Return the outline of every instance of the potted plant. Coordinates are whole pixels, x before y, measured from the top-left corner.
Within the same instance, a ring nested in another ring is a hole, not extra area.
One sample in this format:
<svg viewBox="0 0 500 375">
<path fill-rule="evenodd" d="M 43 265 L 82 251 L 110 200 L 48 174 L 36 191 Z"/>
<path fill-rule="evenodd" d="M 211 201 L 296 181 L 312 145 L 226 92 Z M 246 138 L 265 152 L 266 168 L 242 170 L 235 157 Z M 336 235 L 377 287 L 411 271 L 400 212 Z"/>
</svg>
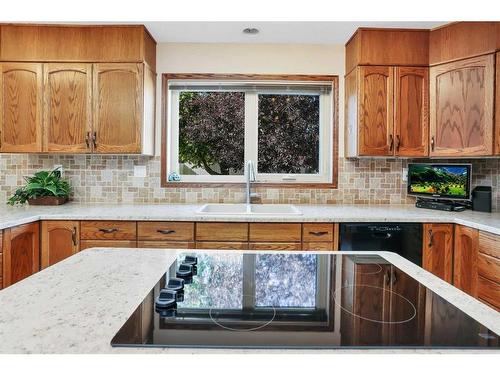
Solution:
<svg viewBox="0 0 500 375">
<path fill-rule="evenodd" d="M 71 191 L 71 187 L 68 181 L 61 178 L 60 171 L 56 169 L 52 171 L 40 171 L 36 173 L 31 177 L 25 177 L 26 182 L 25 186 L 17 189 L 13 196 L 9 198 L 7 203 L 11 205 L 19 204 L 23 204 L 27 202 L 31 205 L 58 205 L 66 203 L 68 201 Z"/>
</svg>

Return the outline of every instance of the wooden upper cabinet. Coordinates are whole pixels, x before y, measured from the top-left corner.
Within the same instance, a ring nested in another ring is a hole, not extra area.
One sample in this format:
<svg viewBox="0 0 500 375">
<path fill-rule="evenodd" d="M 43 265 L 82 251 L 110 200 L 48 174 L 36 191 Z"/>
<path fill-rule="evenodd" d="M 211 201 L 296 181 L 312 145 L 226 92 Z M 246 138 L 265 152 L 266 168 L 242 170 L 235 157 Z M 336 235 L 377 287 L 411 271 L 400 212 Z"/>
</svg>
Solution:
<svg viewBox="0 0 500 375">
<path fill-rule="evenodd" d="M 453 260 L 453 248 L 454 224 L 430 224 L 424 224 L 423 243 L 423 268 L 444 280 L 452 284 Z"/>
<path fill-rule="evenodd" d="M 39 271 L 39 259 L 40 255 L 39 246 L 39 223 L 26 224 L 4 230 L 3 249 L 3 286 L 6 287 L 15 283 Z"/>
<path fill-rule="evenodd" d="M 42 101 L 43 96 L 42 69 L 42 64 L 34 63 L 0 63 L 0 152 L 38 152 L 42 151 Z"/>
<path fill-rule="evenodd" d="M 441 65 L 430 68 L 430 156 L 454 156 L 458 157 L 469 156 L 487 156 L 493 154 L 493 139 L 494 61 L 494 55 L 492 54 Z"/>
<path fill-rule="evenodd" d="M 455 225 L 454 248 L 454 256 L 453 283 L 455 286 L 473 297 L 477 297 L 477 290 L 478 276 L 477 265 L 479 242 L 479 231 L 476 229 L 460 225 Z"/>
<path fill-rule="evenodd" d="M 394 127 L 395 131 L 395 155 L 410 157 L 428 156 L 428 121 L 429 99 L 428 87 L 429 83 L 428 72 L 428 68 L 422 67 L 395 67 L 394 111 L 395 119 Z"/>
<path fill-rule="evenodd" d="M 358 151 L 360 156 L 385 156 L 392 155 L 394 151 L 393 116 L 393 97 L 394 75 L 393 68 L 382 66 L 364 66 L 359 68 L 358 86 L 359 84 L 359 111 L 358 115 L 359 137 Z"/>
<path fill-rule="evenodd" d="M 86 153 L 91 151 L 90 139 L 92 118 L 92 105 L 91 101 L 92 89 L 92 64 L 62 63 L 44 64 L 44 151 L 56 152 Z"/>
<path fill-rule="evenodd" d="M 43 269 L 56 263 L 78 252 L 79 250 L 79 221 L 42 221 L 41 238 L 41 268 Z"/>
<path fill-rule="evenodd" d="M 500 155 L 500 52 L 496 52 L 496 66 L 495 79 L 496 84 L 495 93 L 495 127 L 494 125 L 495 133 L 495 149 L 494 151 L 495 155 Z M 500 30 L 500 25 L 499 28 Z"/>
<path fill-rule="evenodd" d="M 93 88 L 94 126 L 93 141 L 95 150 L 99 153 L 141 153 L 141 141 L 143 106 L 143 64 L 111 63 L 108 64 L 94 64 Z"/>
</svg>

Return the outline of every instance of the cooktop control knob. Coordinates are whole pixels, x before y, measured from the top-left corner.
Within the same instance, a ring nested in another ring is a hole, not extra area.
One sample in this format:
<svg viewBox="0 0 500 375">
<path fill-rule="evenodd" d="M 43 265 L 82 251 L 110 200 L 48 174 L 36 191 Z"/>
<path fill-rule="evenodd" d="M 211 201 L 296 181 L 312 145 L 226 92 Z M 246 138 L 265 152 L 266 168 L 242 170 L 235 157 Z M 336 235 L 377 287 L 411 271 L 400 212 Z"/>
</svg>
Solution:
<svg viewBox="0 0 500 375">
<path fill-rule="evenodd" d="M 188 264 L 193 266 L 197 265 L 197 257 L 193 256 L 186 255 L 184 261 L 181 263 Z"/>
<path fill-rule="evenodd" d="M 158 299 L 163 300 L 168 300 L 172 299 L 177 300 L 177 294 L 178 294 L 176 290 L 166 289 L 161 289 L 160 292 Z"/>
<path fill-rule="evenodd" d="M 176 276 L 180 278 L 191 278 L 193 275 L 193 266 L 189 264 L 187 264 L 181 263 L 176 273 Z"/>
<path fill-rule="evenodd" d="M 178 292 L 183 290 L 184 286 L 184 280 L 180 278 L 170 278 L 167 284 L 167 287 L 168 289 L 178 291 Z"/>
<path fill-rule="evenodd" d="M 155 308 L 158 309 L 175 309 L 176 307 L 176 299 L 163 299 L 159 298 L 162 296 L 158 296 L 155 301 Z"/>
</svg>

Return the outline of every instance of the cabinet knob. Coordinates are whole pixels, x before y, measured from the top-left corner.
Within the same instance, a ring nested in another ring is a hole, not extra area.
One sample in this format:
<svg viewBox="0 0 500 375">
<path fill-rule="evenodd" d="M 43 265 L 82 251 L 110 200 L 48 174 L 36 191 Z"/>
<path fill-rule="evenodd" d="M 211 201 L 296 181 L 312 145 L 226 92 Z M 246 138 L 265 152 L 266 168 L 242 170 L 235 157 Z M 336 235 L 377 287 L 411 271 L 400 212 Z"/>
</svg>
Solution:
<svg viewBox="0 0 500 375">
<path fill-rule="evenodd" d="M 435 147 L 435 140 L 433 135 L 431 138 L 431 151 L 434 151 Z"/>
<path fill-rule="evenodd" d="M 92 133 L 88 132 L 87 131 L 85 141 L 87 149 L 88 148 L 90 148 L 90 142 L 91 134 Z"/>
<path fill-rule="evenodd" d="M 433 233 L 432 229 L 429 229 L 428 233 L 429 239 L 428 246 L 430 249 L 433 245 Z"/>
<path fill-rule="evenodd" d="M 73 227 L 72 234 L 72 241 L 74 246 L 78 245 L 77 244 L 77 228 L 75 227 Z"/>
<path fill-rule="evenodd" d="M 398 152 L 400 148 L 400 142 L 401 144 L 400 136 L 398 135 L 396 135 L 396 151 Z"/>
<path fill-rule="evenodd" d="M 390 142 L 389 143 L 389 151 L 393 151 L 394 143 L 394 139 L 392 134 L 390 134 L 389 137 Z"/>
<path fill-rule="evenodd" d="M 97 148 L 97 132 L 94 132 L 93 135 L 92 140 L 94 149 Z"/>
</svg>

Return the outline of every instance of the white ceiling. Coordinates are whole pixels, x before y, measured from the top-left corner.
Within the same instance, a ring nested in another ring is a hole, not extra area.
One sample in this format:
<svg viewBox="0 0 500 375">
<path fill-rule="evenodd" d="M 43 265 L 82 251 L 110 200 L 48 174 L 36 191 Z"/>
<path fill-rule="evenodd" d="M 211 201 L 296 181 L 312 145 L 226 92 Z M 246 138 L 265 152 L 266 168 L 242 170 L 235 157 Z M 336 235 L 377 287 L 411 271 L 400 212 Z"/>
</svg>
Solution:
<svg viewBox="0 0 500 375">
<path fill-rule="evenodd" d="M 145 22 L 146 26 L 158 43 L 269 43 L 344 44 L 358 27 L 386 27 L 409 28 L 431 28 L 442 25 L 447 22 Z M 242 30 L 248 27 L 255 27 L 261 31 L 255 35 L 243 34 Z"/>
</svg>

